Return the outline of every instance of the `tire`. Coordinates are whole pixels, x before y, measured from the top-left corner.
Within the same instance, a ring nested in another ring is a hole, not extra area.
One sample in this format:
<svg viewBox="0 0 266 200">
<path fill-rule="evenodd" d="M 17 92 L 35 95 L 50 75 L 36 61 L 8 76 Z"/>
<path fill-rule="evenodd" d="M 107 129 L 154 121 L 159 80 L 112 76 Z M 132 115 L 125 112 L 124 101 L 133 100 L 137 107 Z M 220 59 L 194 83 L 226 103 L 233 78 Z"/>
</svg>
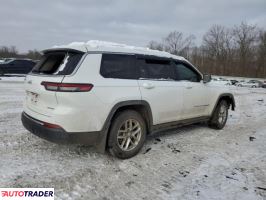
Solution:
<svg viewBox="0 0 266 200">
<path fill-rule="evenodd" d="M 254 86 L 253 84 L 252 88 L 256 88 L 255 84 Z"/>
<path fill-rule="evenodd" d="M 221 100 L 216 107 L 214 112 L 212 116 L 210 122 L 209 120 L 209 125 L 211 128 L 218 129 L 223 129 L 227 121 L 228 115 L 228 111 L 229 107 L 228 104 L 225 100 Z"/>
<path fill-rule="evenodd" d="M 146 137 L 147 130 L 146 129 L 146 124 L 142 116 L 137 112 L 133 110 L 127 110 L 118 114 L 113 121 L 112 124 L 109 134 L 108 143 L 109 152 L 114 156 L 121 159 L 127 159 L 132 157 L 136 155 L 140 151 L 144 144 Z"/>
</svg>

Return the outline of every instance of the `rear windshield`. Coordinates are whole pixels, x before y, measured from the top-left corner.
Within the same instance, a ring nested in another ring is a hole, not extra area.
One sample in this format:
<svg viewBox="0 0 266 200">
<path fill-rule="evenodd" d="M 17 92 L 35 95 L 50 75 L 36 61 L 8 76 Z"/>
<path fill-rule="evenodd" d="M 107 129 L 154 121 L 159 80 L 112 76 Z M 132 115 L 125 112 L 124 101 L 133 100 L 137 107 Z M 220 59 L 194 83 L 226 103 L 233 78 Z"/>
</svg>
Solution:
<svg viewBox="0 0 266 200">
<path fill-rule="evenodd" d="M 33 69 L 32 72 L 34 74 L 40 74 L 59 75 L 70 75 L 74 70 L 84 54 L 83 53 L 71 52 L 51 52 L 43 55 L 41 59 Z"/>
</svg>

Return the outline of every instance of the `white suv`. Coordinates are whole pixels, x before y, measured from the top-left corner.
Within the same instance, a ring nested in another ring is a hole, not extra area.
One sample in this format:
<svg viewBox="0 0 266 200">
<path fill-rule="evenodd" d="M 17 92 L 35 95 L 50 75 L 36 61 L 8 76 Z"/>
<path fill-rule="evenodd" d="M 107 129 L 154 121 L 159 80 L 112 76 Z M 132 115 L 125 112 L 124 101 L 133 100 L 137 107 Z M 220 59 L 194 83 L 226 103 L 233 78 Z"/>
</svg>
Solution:
<svg viewBox="0 0 266 200">
<path fill-rule="evenodd" d="M 102 152 L 108 148 L 112 155 L 125 159 L 136 155 L 143 146 L 146 135 L 163 130 L 197 122 L 207 122 L 212 128 L 221 129 L 225 126 L 230 106 L 234 110 L 235 104 L 233 95 L 223 86 L 218 86 L 210 82 L 211 78 L 209 75 L 203 75 L 191 64 L 184 58 L 164 52 L 106 42 L 90 41 L 86 43 L 74 43 L 64 46 L 58 46 L 43 51 L 43 58 L 26 78 L 25 85 L 27 94 L 22 115 L 22 120 L 24 127 L 35 135 L 53 142 L 62 143 L 73 143 L 94 145 Z"/>
</svg>

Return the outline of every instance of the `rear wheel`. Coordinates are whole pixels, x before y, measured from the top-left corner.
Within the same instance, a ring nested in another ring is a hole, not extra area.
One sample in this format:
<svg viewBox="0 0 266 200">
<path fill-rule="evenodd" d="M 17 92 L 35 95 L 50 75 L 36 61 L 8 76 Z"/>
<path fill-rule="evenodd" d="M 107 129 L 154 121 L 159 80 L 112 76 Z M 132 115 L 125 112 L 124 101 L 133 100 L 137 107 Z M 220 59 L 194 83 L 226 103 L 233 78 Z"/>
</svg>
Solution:
<svg viewBox="0 0 266 200">
<path fill-rule="evenodd" d="M 115 118 L 112 125 L 109 136 L 108 143 L 109 150 L 111 154 L 117 157 L 122 159 L 126 159 L 134 156 L 139 152 L 143 145 L 145 141 L 146 137 L 146 126 L 145 122 L 142 117 L 139 113 L 133 110 L 127 110 L 118 114 Z"/>
<path fill-rule="evenodd" d="M 209 125 L 211 128 L 220 129 L 224 128 L 225 125 L 227 121 L 228 115 L 228 108 L 229 108 L 228 104 L 225 100 L 221 100 L 216 107 L 212 117 L 209 123 Z"/>
</svg>

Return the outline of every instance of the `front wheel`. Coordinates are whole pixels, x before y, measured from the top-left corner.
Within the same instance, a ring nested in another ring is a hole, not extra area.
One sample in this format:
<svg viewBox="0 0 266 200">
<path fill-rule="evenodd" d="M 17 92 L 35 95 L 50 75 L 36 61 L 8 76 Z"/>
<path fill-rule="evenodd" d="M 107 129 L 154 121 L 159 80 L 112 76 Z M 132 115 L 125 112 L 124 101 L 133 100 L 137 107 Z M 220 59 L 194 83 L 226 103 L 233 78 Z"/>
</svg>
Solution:
<svg viewBox="0 0 266 200">
<path fill-rule="evenodd" d="M 214 111 L 214 112 L 209 123 L 209 126 L 212 128 L 219 129 L 223 129 L 227 121 L 228 115 L 228 111 L 229 107 L 226 101 L 225 100 L 221 100 L 218 104 Z"/>
<path fill-rule="evenodd" d="M 133 110 L 127 110 L 120 113 L 116 116 L 114 120 L 109 134 L 108 143 L 109 150 L 112 155 L 122 159 L 126 159 L 135 156 L 140 150 L 143 146 L 146 138 L 146 124 L 141 115 L 137 112 Z"/>
</svg>

